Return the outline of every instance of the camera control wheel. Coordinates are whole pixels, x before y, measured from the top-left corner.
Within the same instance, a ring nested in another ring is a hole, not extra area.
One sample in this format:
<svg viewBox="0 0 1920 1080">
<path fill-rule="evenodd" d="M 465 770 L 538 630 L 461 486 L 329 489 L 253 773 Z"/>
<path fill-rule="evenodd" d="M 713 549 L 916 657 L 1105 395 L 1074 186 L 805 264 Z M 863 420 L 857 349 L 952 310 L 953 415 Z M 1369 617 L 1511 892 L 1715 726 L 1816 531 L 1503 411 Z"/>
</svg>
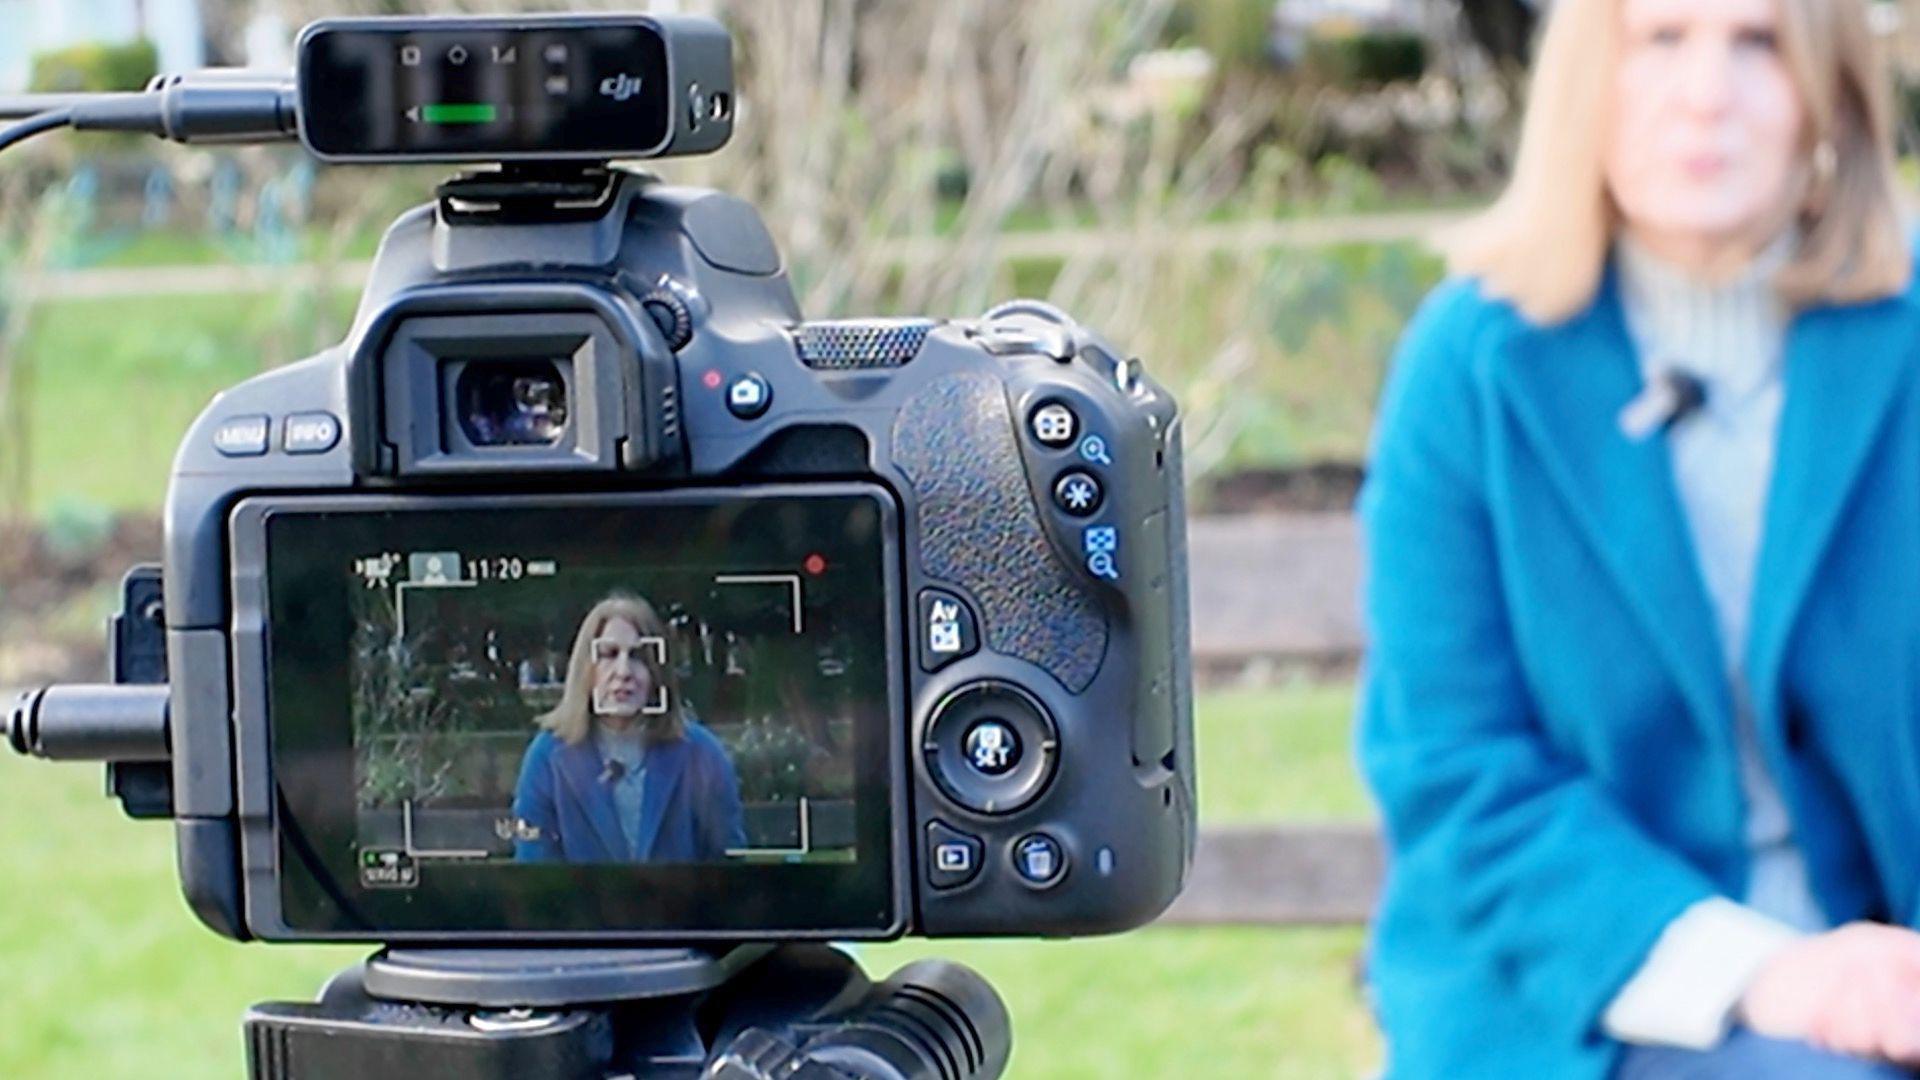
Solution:
<svg viewBox="0 0 1920 1080">
<path fill-rule="evenodd" d="M 1010 813 L 1031 804 L 1047 787 L 1057 764 L 1058 731 L 1044 707 L 1028 692 L 1005 682 L 984 682 L 963 687 L 941 701 L 927 729 L 922 749 L 930 773 L 948 799 L 978 813 L 993 815 Z"/>
</svg>

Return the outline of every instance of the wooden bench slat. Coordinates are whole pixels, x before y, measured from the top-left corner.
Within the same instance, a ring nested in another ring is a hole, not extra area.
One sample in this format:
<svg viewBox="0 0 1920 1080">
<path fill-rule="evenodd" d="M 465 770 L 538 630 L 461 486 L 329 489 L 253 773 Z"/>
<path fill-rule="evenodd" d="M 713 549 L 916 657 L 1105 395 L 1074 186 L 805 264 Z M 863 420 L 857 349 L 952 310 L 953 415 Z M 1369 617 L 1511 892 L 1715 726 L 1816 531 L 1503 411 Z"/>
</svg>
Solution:
<svg viewBox="0 0 1920 1080">
<path fill-rule="evenodd" d="M 1179 899 L 1158 921 L 1158 925 L 1281 925 L 1361 923 L 1370 918 L 1384 875 L 1384 848 L 1373 824 L 1311 824 L 1203 828 L 1187 887 Z"/>
</svg>

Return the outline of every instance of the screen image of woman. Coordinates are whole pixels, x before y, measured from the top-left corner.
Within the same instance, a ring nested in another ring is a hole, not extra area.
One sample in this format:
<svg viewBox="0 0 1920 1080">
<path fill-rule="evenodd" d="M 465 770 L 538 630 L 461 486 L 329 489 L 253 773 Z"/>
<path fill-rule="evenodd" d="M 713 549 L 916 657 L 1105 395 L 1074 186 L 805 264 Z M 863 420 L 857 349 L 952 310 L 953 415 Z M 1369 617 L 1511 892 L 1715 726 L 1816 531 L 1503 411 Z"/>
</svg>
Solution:
<svg viewBox="0 0 1920 1080">
<path fill-rule="evenodd" d="M 646 599 L 617 593 L 597 602 L 581 623 L 571 648 L 562 698 L 554 708 L 536 719 L 541 729 L 524 753 L 513 803 L 516 860 L 587 863 L 720 861 L 747 843 L 736 773 L 720 741 L 692 715 L 680 694 L 666 656 L 668 636 L 662 619 Z"/>
</svg>

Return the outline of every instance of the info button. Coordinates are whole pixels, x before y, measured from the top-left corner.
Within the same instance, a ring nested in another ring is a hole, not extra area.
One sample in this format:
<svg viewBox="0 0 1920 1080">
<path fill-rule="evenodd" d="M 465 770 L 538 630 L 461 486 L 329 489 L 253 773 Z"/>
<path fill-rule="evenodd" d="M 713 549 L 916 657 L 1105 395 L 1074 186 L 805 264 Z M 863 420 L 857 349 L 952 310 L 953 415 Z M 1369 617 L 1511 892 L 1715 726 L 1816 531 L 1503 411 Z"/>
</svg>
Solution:
<svg viewBox="0 0 1920 1080">
<path fill-rule="evenodd" d="M 315 454 L 327 452 L 339 443 L 341 431 L 340 421 L 328 412 L 309 412 L 289 415 L 283 425 L 283 449 L 290 454 Z"/>
</svg>

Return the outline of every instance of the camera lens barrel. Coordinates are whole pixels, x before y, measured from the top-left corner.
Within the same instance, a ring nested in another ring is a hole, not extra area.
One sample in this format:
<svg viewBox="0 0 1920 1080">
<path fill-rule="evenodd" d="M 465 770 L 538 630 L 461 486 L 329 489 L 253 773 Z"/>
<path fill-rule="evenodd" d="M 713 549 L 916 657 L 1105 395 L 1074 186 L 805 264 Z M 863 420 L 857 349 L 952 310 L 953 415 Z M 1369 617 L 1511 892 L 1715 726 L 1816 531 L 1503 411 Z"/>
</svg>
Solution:
<svg viewBox="0 0 1920 1080">
<path fill-rule="evenodd" d="M 120 762 L 162 762 L 168 760 L 168 688 L 163 685 L 103 685 L 65 684 L 18 692 L 8 704 L 5 722 L 6 738 L 16 753 L 50 760 Z"/>
</svg>

